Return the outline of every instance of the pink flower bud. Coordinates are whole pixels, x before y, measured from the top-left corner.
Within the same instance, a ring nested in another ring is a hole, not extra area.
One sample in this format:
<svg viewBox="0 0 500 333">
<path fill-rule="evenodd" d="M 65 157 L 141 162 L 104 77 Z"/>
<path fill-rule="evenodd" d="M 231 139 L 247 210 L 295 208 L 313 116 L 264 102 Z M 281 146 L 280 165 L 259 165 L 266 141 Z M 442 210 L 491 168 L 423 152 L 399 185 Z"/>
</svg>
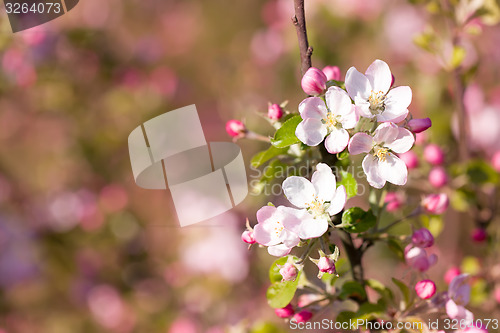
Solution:
<svg viewBox="0 0 500 333">
<path fill-rule="evenodd" d="M 321 257 L 320 257 L 319 261 L 317 266 L 318 266 L 319 271 L 324 273 L 335 274 L 336 272 L 335 264 L 334 261 L 327 257 L 323 257 L 325 256 Z"/>
<path fill-rule="evenodd" d="M 447 184 L 448 182 L 448 176 L 444 168 L 440 167 L 435 167 L 429 172 L 428 179 L 429 181 L 432 186 L 436 188 L 440 188 Z"/>
<path fill-rule="evenodd" d="M 451 282 L 455 277 L 460 275 L 461 273 L 460 269 L 457 267 L 451 267 L 451 268 L 447 270 L 444 276 L 444 279 L 447 284 L 450 284 Z"/>
<path fill-rule="evenodd" d="M 432 126 L 432 122 L 430 118 L 423 118 L 421 119 L 411 119 L 408 123 L 409 128 L 412 132 L 416 133 L 420 133 L 426 130 Z"/>
<path fill-rule="evenodd" d="M 427 134 L 426 132 L 422 132 L 420 133 L 416 133 L 415 136 L 415 145 L 422 145 L 426 143 L 427 139 Z"/>
<path fill-rule="evenodd" d="M 385 200 L 386 205 L 387 203 L 386 209 L 388 212 L 392 212 L 397 210 L 402 206 L 403 202 L 403 201 L 400 194 L 393 192 L 388 192 L 386 195 Z"/>
<path fill-rule="evenodd" d="M 412 151 L 408 151 L 408 152 L 401 154 L 399 154 L 399 158 L 404 162 L 409 170 L 417 168 L 419 164 L 417 155 Z"/>
<path fill-rule="evenodd" d="M 415 231 L 412 236 L 412 243 L 417 247 L 424 248 L 431 247 L 434 243 L 434 238 L 433 236 L 428 229 L 424 228 Z"/>
<path fill-rule="evenodd" d="M 320 70 L 314 67 L 310 67 L 304 75 L 301 81 L 301 85 L 304 92 L 309 95 L 320 95 L 326 88 L 326 84 L 327 78 L 325 74 Z"/>
<path fill-rule="evenodd" d="M 405 250 L 405 259 L 407 264 L 413 268 L 423 272 L 427 271 L 429 268 L 437 262 L 437 256 L 433 254 L 428 256 L 426 251 L 424 249 L 416 247 L 412 247 L 409 245 Z"/>
<path fill-rule="evenodd" d="M 252 244 L 256 243 L 256 241 L 254 237 L 254 234 L 252 230 L 246 230 L 242 233 L 241 237 L 242 241 L 248 244 Z"/>
<path fill-rule="evenodd" d="M 439 194 L 431 194 L 426 196 L 422 201 L 422 205 L 427 211 L 428 212 L 432 214 L 442 214 L 445 212 L 449 205 L 449 200 L 447 195 L 443 193 Z"/>
<path fill-rule="evenodd" d="M 444 153 L 441 148 L 437 145 L 433 144 L 430 144 L 425 147 L 424 152 L 424 157 L 426 161 L 434 165 L 439 165 L 443 164 L 444 160 Z"/>
<path fill-rule="evenodd" d="M 278 317 L 283 318 L 287 318 L 291 317 L 294 313 L 295 312 L 292 305 L 290 304 L 287 305 L 287 306 L 283 308 L 279 308 L 275 309 L 275 313 Z"/>
<path fill-rule="evenodd" d="M 282 276 L 283 277 L 283 281 L 293 281 L 296 279 L 298 272 L 297 268 L 292 264 L 290 263 L 286 263 L 280 268 L 279 272 Z"/>
<path fill-rule="evenodd" d="M 335 66 L 325 66 L 322 71 L 326 75 L 327 79 L 327 80 L 331 80 L 340 81 L 341 77 L 341 75 L 339 67 Z"/>
<path fill-rule="evenodd" d="M 498 172 L 500 172 L 500 151 L 497 151 L 493 156 L 491 160 L 492 165 L 494 169 Z"/>
<path fill-rule="evenodd" d="M 229 120 L 226 124 L 226 132 L 232 137 L 243 137 L 247 131 L 246 127 L 242 122 L 238 120 L 232 119 L 233 120 Z"/>
<path fill-rule="evenodd" d="M 270 104 L 268 108 L 268 115 L 269 119 L 277 121 L 276 120 L 280 120 L 284 113 L 283 110 L 280 105 L 276 104 Z"/>
<path fill-rule="evenodd" d="M 497 286 L 494 291 L 494 297 L 497 303 L 500 304 L 500 286 Z"/>
<path fill-rule="evenodd" d="M 415 285 L 415 290 L 418 296 L 422 299 L 428 299 L 435 295 L 436 291 L 436 287 L 435 283 L 431 280 L 423 280 L 419 282 Z"/>
<path fill-rule="evenodd" d="M 304 323 L 308 321 L 312 318 L 313 315 L 312 312 L 311 312 L 307 310 L 302 310 L 302 311 L 298 313 L 293 316 L 293 320 L 297 323 Z"/>
<path fill-rule="evenodd" d="M 479 243 L 484 242 L 487 238 L 488 236 L 486 230 L 483 228 L 475 228 L 472 233 L 471 236 L 472 240 Z"/>
<path fill-rule="evenodd" d="M 395 77 L 392 73 L 391 75 L 391 86 L 389 87 L 393 87 L 393 86 L 395 82 Z"/>
</svg>

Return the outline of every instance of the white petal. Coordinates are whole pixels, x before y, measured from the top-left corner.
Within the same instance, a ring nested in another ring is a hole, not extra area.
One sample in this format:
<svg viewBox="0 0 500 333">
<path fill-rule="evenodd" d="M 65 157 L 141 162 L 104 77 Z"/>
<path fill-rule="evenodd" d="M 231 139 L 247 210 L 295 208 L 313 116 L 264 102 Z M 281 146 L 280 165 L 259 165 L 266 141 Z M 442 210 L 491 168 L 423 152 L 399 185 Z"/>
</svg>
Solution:
<svg viewBox="0 0 500 333">
<path fill-rule="evenodd" d="M 392 111 L 385 110 L 380 114 L 377 115 L 377 121 L 380 122 L 389 122 L 398 123 L 404 120 L 407 116 L 409 112 L 408 108 L 407 110 L 402 110 L 395 113 Z"/>
<path fill-rule="evenodd" d="M 374 92 L 382 91 L 385 95 L 390 88 L 392 81 L 392 77 L 390 69 L 388 65 L 383 61 L 377 59 L 369 66 L 365 73 L 365 74 L 369 81 Z"/>
<path fill-rule="evenodd" d="M 372 88 L 370 83 L 367 77 L 358 71 L 355 67 L 351 67 L 346 73 L 345 82 L 345 86 L 348 93 L 351 98 L 356 101 L 356 97 L 360 98 L 366 101 L 369 97 L 371 93 Z"/>
<path fill-rule="evenodd" d="M 378 160 L 378 170 L 382 178 L 391 183 L 397 185 L 402 185 L 406 184 L 407 178 L 407 168 L 404 162 L 394 155 L 394 154 L 390 153 L 386 155 L 386 160 L 384 161 Z"/>
<path fill-rule="evenodd" d="M 352 104 L 348 94 L 342 89 L 338 87 L 334 86 L 330 87 L 326 93 L 325 98 L 328 108 L 333 114 L 338 115 L 343 115 L 351 112 L 352 108 Z"/>
<path fill-rule="evenodd" d="M 398 135 L 396 139 L 394 141 L 390 142 L 386 142 L 385 147 L 386 147 L 397 153 L 404 153 L 410 150 L 413 145 L 415 141 L 414 135 L 407 129 L 399 126 L 398 131 Z"/>
<path fill-rule="evenodd" d="M 389 112 L 391 114 L 401 114 L 406 111 L 411 102 L 412 98 L 412 92 L 410 87 L 406 86 L 400 86 L 402 87 L 397 87 L 389 91 L 384 102 L 385 107 L 385 111 Z"/>
<path fill-rule="evenodd" d="M 332 199 L 335 192 L 336 184 L 336 180 L 331 168 L 326 164 L 320 163 L 316 166 L 316 170 L 313 174 L 311 180 L 312 184 L 314 185 L 316 194 L 319 200 L 323 202 L 328 201 Z"/>
<path fill-rule="evenodd" d="M 372 148 L 373 142 L 373 138 L 369 135 L 365 133 L 356 133 L 350 140 L 348 147 L 349 153 L 352 155 L 356 155 L 362 153 L 368 153 Z"/>
<path fill-rule="evenodd" d="M 303 119 L 312 118 L 318 119 L 322 119 L 326 116 L 327 110 L 325 103 L 321 98 L 317 97 L 310 97 L 303 100 L 299 105 L 298 109 L 300 114 Z"/>
<path fill-rule="evenodd" d="M 280 238 L 284 245 L 288 247 L 288 248 L 292 248 L 296 246 L 300 241 L 300 239 L 298 235 L 288 230 L 284 229 L 281 233 Z"/>
<path fill-rule="evenodd" d="M 316 146 L 322 142 L 327 133 L 327 129 L 325 125 L 318 119 L 311 118 L 307 118 L 300 123 L 298 125 L 295 133 L 298 139 L 305 144 L 309 146 Z"/>
<path fill-rule="evenodd" d="M 387 122 L 388 123 L 383 123 L 379 125 L 375 131 L 375 135 L 374 135 L 373 139 L 376 143 L 380 143 L 393 142 L 397 137 L 399 133 L 397 125 L 393 123 Z"/>
<path fill-rule="evenodd" d="M 286 178 L 282 185 L 283 190 L 285 195 L 290 202 L 297 207 L 301 208 L 305 208 L 307 203 L 311 203 L 314 199 L 316 192 L 314 187 L 312 183 L 308 180 L 302 177 L 294 176 Z"/>
<path fill-rule="evenodd" d="M 337 188 L 334 196 L 327 211 L 332 216 L 337 214 L 344 208 L 347 198 L 346 190 L 344 186 L 342 185 Z"/>
<path fill-rule="evenodd" d="M 342 128 L 338 129 L 339 128 L 334 128 L 330 134 L 327 137 L 325 141 L 325 147 L 329 153 L 334 154 L 342 152 L 347 146 L 349 142 L 349 135 L 346 130 Z"/>
<path fill-rule="evenodd" d="M 354 128 L 357 124 L 359 120 L 359 117 L 355 111 L 356 107 L 353 105 L 351 105 L 351 111 L 341 116 L 340 121 L 342 123 L 342 127 L 345 129 L 350 129 Z"/>
<path fill-rule="evenodd" d="M 281 257 L 286 255 L 290 253 L 291 250 L 292 249 L 283 244 L 278 244 L 280 245 L 269 246 L 268 248 L 268 252 L 269 254 L 274 256 Z"/>
<path fill-rule="evenodd" d="M 300 231 L 300 227 L 301 223 L 302 220 L 312 218 L 311 214 L 308 213 L 306 209 L 295 209 L 286 207 L 288 208 L 287 214 L 288 212 L 287 218 L 283 219 L 283 224 L 286 229 L 298 235 Z"/>
<path fill-rule="evenodd" d="M 365 100 L 361 100 L 361 98 L 356 98 L 355 105 L 355 110 L 356 114 L 360 117 L 363 117 L 371 119 L 372 118 L 376 116 L 370 112 L 370 104 L 369 102 Z"/>
<path fill-rule="evenodd" d="M 367 178 L 368 183 L 375 188 L 381 188 L 385 185 L 386 181 L 386 180 L 381 177 L 379 173 L 378 167 L 378 163 L 377 158 L 371 155 L 366 155 L 364 159 L 363 158 L 362 166 Z"/>
<path fill-rule="evenodd" d="M 309 219 L 305 219 L 301 221 L 301 225 L 299 233 L 299 237 L 303 239 L 317 238 L 323 235 L 328 229 L 328 221 L 325 219 L 318 219 L 311 218 Z"/>
<path fill-rule="evenodd" d="M 254 236 L 256 241 L 260 244 L 266 246 L 271 246 L 280 243 L 279 237 L 277 237 L 274 231 L 274 227 L 271 226 L 273 225 L 258 223 L 254 228 Z"/>
<path fill-rule="evenodd" d="M 259 223 L 263 223 L 267 220 L 269 220 L 276 211 L 276 207 L 272 206 L 264 206 L 258 210 L 256 214 L 257 218 L 257 220 Z"/>
</svg>

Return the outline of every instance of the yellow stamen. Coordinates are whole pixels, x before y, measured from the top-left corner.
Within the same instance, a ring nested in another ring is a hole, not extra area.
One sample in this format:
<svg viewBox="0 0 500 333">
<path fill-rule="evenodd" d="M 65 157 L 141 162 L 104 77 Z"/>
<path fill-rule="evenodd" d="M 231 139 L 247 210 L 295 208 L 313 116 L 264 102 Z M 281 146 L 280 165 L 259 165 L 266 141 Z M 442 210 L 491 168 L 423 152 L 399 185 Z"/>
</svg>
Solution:
<svg viewBox="0 0 500 333">
<path fill-rule="evenodd" d="M 381 148 L 376 149 L 374 154 L 380 161 L 385 162 L 386 160 L 386 158 L 389 153 L 389 149 L 384 147 L 379 147 Z"/>
</svg>

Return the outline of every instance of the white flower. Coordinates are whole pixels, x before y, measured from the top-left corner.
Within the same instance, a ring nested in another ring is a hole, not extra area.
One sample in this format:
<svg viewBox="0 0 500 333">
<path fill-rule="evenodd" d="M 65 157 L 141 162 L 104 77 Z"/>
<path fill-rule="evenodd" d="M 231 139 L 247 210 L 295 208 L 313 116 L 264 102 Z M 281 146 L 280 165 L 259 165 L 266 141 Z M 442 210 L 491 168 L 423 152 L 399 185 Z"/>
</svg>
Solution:
<svg viewBox="0 0 500 333">
<path fill-rule="evenodd" d="M 299 210 L 283 206 L 276 207 L 272 206 L 263 206 L 257 213 L 258 224 L 254 228 L 254 236 L 256 241 L 260 244 L 268 247 L 269 254 L 276 256 L 283 256 L 288 254 L 294 246 L 296 246 L 300 241 L 299 236 L 295 233 L 285 228 L 285 224 L 287 223 L 292 225 L 300 223 L 297 217 L 299 214 Z"/>
<path fill-rule="evenodd" d="M 299 111 L 303 121 L 297 126 L 296 133 L 297 138 L 305 144 L 309 146 L 317 146 L 327 136 L 325 142 L 325 146 L 328 151 L 333 154 L 343 151 L 347 145 L 349 140 L 349 135 L 346 129 L 351 129 L 355 127 L 358 119 L 350 99 L 346 92 L 338 87 L 330 87 L 325 95 L 326 103 L 319 97 L 314 97 L 306 98 L 299 106 Z"/>
<path fill-rule="evenodd" d="M 375 60 L 368 68 L 363 76 L 355 67 L 351 67 L 346 74 L 345 85 L 350 97 L 355 101 L 357 115 L 369 118 L 376 117 L 378 122 L 393 122 L 397 123 L 405 119 L 408 113 L 407 109 L 411 102 L 412 96 L 412 92 L 410 87 L 406 86 L 397 87 L 390 90 L 392 83 L 392 75 L 388 65 L 383 61 L 379 60 Z"/>
<path fill-rule="evenodd" d="M 381 188 L 388 182 L 397 185 L 402 185 L 406 184 L 408 171 L 405 163 L 392 153 L 404 153 L 411 149 L 414 143 L 414 138 L 412 133 L 408 130 L 398 126 L 393 123 L 383 123 L 376 129 L 373 137 L 365 133 L 357 133 L 352 137 L 348 148 L 350 154 L 355 155 L 362 153 L 368 153 L 363 160 L 362 165 L 364 171 L 371 186 L 377 188 Z"/>
<path fill-rule="evenodd" d="M 289 221 L 285 222 L 285 227 L 289 230 L 297 234 L 300 238 L 305 239 L 320 237 L 327 231 L 330 216 L 339 213 L 343 208 L 346 202 L 347 197 L 345 187 L 342 185 L 336 188 L 336 180 L 330 167 L 323 163 L 319 163 L 310 181 L 303 177 L 293 176 L 289 177 L 284 181 L 282 186 L 286 197 L 292 204 L 301 209 L 298 216 L 299 222 Z"/>
<path fill-rule="evenodd" d="M 448 291 L 448 300 L 445 305 L 448 316 L 453 319 L 461 320 L 468 324 L 472 323 L 474 318 L 473 314 L 465 308 L 470 299 L 471 287 L 467 284 L 468 274 L 462 274 L 455 277 L 450 284 Z"/>
</svg>

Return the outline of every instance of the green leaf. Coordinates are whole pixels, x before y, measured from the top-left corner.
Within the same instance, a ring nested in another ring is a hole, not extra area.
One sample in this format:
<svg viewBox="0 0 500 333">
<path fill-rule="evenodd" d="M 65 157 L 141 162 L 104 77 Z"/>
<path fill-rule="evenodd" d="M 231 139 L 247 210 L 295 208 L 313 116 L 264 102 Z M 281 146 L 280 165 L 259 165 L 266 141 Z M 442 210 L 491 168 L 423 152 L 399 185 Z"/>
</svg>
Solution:
<svg viewBox="0 0 500 333">
<path fill-rule="evenodd" d="M 494 184 L 498 183 L 499 179 L 499 175 L 491 165 L 483 161 L 479 160 L 474 160 L 469 163 L 466 167 L 466 173 L 470 181 L 475 184 L 481 184 L 490 183 Z"/>
<path fill-rule="evenodd" d="M 300 142 L 300 140 L 296 137 L 295 133 L 297 125 L 302 121 L 301 115 L 295 115 L 283 123 L 283 124 L 276 132 L 274 137 L 271 141 L 272 145 L 278 148 L 283 148 L 288 147 L 293 144 Z"/>
<path fill-rule="evenodd" d="M 348 281 L 343 284 L 339 296 L 339 298 L 344 300 L 348 298 L 350 298 L 360 300 L 365 300 L 367 296 L 364 288 L 359 282 L 355 281 Z"/>
<path fill-rule="evenodd" d="M 345 90 L 345 83 L 342 81 L 330 80 L 326 82 L 327 88 L 332 87 L 330 86 L 335 86 L 340 87 L 340 88 Z"/>
<path fill-rule="evenodd" d="M 393 239 L 388 239 L 387 244 L 389 248 L 392 252 L 396 254 L 396 255 L 399 259 L 404 260 L 404 250 L 401 245 L 397 240 Z"/>
<path fill-rule="evenodd" d="M 404 308 L 406 309 L 410 304 L 410 291 L 407 285 L 403 282 L 395 278 L 392 278 L 393 283 L 399 288 L 403 296 L 404 304 Z"/>
<path fill-rule="evenodd" d="M 266 295 L 269 305 L 274 308 L 282 308 L 288 305 L 293 298 L 297 289 L 299 281 L 301 275 L 300 271 L 295 281 L 291 281 L 277 282 L 272 284 L 268 289 Z"/>
<path fill-rule="evenodd" d="M 287 153 L 288 148 L 277 148 L 271 145 L 267 150 L 263 151 L 260 152 L 253 156 L 251 160 L 251 166 L 256 168 L 259 167 L 269 160 L 277 156 L 282 155 Z"/>
<path fill-rule="evenodd" d="M 358 310 L 355 315 L 356 319 L 369 320 L 375 319 L 382 314 L 385 313 L 386 309 L 383 305 L 384 304 L 375 304 L 366 302 L 362 304 Z"/>
<path fill-rule="evenodd" d="M 358 233 L 363 232 L 375 226 L 376 222 L 376 218 L 370 210 L 367 212 L 358 207 L 353 207 L 344 211 L 342 218 L 342 223 L 344 226 L 344 230 L 351 233 Z"/>
<path fill-rule="evenodd" d="M 350 173 L 342 170 L 340 173 L 342 178 L 337 184 L 340 185 L 344 185 L 345 189 L 346 187 L 347 197 L 348 199 L 357 195 L 357 182 L 353 175 Z"/>
<path fill-rule="evenodd" d="M 284 332 L 284 331 L 280 329 L 272 323 L 268 322 L 259 322 L 253 326 L 250 331 L 250 333 L 280 333 Z M 242 332 L 246 330 L 242 328 Z"/>
<path fill-rule="evenodd" d="M 343 311 L 339 313 L 336 319 L 336 322 L 343 323 L 350 323 L 354 319 L 356 314 L 354 312 L 350 311 Z"/>
<path fill-rule="evenodd" d="M 369 279 L 365 281 L 366 285 L 377 292 L 384 300 L 391 301 L 395 298 L 391 290 L 382 283 L 380 281 L 373 279 Z"/>
<path fill-rule="evenodd" d="M 260 182 L 265 183 L 270 183 L 273 179 L 278 178 L 280 178 L 286 175 L 286 170 L 288 166 L 288 165 L 278 160 L 273 160 L 268 166 L 264 168 L 262 178 L 261 176 Z"/>
<path fill-rule="evenodd" d="M 269 278 L 271 283 L 281 282 L 282 278 L 282 276 L 279 272 L 280 268 L 279 266 L 283 266 L 287 261 L 289 257 L 285 256 L 278 259 L 274 261 L 269 270 Z"/>
</svg>

